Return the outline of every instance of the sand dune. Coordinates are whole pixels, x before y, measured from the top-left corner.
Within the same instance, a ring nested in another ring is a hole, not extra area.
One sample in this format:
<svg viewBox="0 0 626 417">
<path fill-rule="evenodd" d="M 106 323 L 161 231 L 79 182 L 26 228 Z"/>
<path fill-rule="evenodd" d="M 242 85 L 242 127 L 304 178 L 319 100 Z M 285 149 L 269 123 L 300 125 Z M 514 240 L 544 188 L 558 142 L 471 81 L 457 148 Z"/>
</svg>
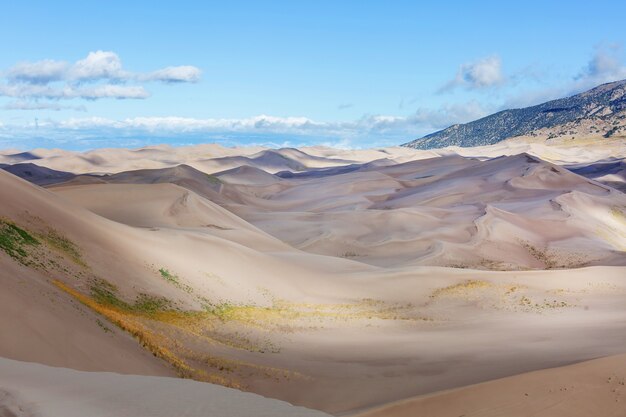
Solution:
<svg viewBox="0 0 626 417">
<path fill-rule="evenodd" d="M 144 350 L 127 334 L 116 329 L 105 320 L 87 309 L 81 308 L 72 297 L 61 291 L 49 282 L 49 278 L 44 273 L 3 258 L 1 262 L 0 283 L 3 289 L 0 293 L 0 327 L 4 336 L 0 341 L 0 356 L 27 361 L 34 361 L 59 366 L 91 371 L 112 371 L 122 373 L 172 376 L 176 373 L 163 363 Z"/>
<path fill-rule="evenodd" d="M 151 229 L 170 228 L 200 228 L 206 230 L 206 233 L 224 238 L 242 245 L 264 251 L 287 251 L 291 249 L 288 245 L 270 236 L 217 205 L 186 189 L 173 184 L 165 183 L 152 185 L 118 184 L 103 184 L 59 187 L 55 189 L 58 194 L 79 205 L 103 217 L 126 225 Z"/>
<path fill-rule="evenodd" d="M 423 415 L 434 417 L 445 416 L 488 417 L 493 416 L 524 417 L 528 416 L 545 417 L 586 417 L 591 416 L 620 417 L 625 415 L 626 411 L 624 392 L 626 377 L 626 356 L 620 355 L 581 363 L 564 367 L 538 371 L 444 392 L 406 400 L 358 415 L 358 417 L 405 417 Z"/>
<path fill-rule="evenodd" d="M 402 263 L 497 269 L 544 268 L 623 263 L 620 242 L 626 232 L 622 226 L 603 228 L 602 224 L 612 215 L 614 207 L 626 204 L 625 196 L 617 191 L 525 154 L 480 161 L 454 155 L 393 165 L 364 166 L 346 173 L 316 177 L 291 177 L 279 183 L 262 181 L 255 187 L 247 177 L 244 187 L 237 185 L 236 174 L 230 174 L 228 182 L 241 193 L 237 201 L 222 203 L 225 207 L 269 233 L 303 250 L 333 256 L 345 255 L 359 261 L 381 266 L 398 265 Z M 600 218 L 585 212 L 584 206 L 603 213 Z M 578 215 L 571 219 L 571 210 L 576 210 Z"/>
<path fill-rule="evenodd" d="M 15 417 L 119 417 L 123 416 L 180 417 L 246 417 L 250 416 L 267 417 L 321 417 L 329 415 L 323 413 L 298 407 L 279 401 L 214 385 L 179 379 L 120 375 L 109 373 L 89 373 L 14 361 L 0 358 L 0 415 Z"/>
<path fill-rule="evenodd" d="M 35 184 L 44 186 L 68 181 L 74 178 L 74 174 L 66 172 L 53 170 L 48 168 L 42 167 L 32 163 L 19 163 L 12 165 L 0 165 L 0 168 L 15 175 L 25 179 Z"/>
<path fill-rule="evenodd" d="M 626 191 L 626 162 L 624 159 L 613 158 L 603 161 L 599 161 L 591 164 L 583 163 L 568 165 L 567 168 L 571 171 L 610 186 L 624 192 Z"/>
<path fill-rule="evenodd" d="M 79 176 L 45 189 L 0 171 L 0 279 L 5 283 L 0 306 L 0 327 L 16 337 L 0 338 L 0 356 L 83 370 L 179 376 L 236 388 L 335 414 L 354 413 L 422 395 L 624 352 L 626 329 L 626 196 L 618 190 L 564 168 L 563 164 L 594 164 L 602 154 L 621 159 L 620 144 L 592 149 L 577 162 L 570 146 L 544 148 L 555 156 L 543 159 L 527 151 L 534 143 L 480 149 L 417 151 L 400 148 L 348 151 L 313 148 L 298 150 L 228 149 L 210 145 L 187 148 L 152 147 L 138 150 L 99 150 L 83 154 L 35 150 L 33 163 Z M 219 158 L 231 158 L 214 173 L 200 165 Z M 480 385 L 480 399 L 498 391 L 499 383 Z M 431 405 L 446 415 L 446 393 Z M 505 405 L 516 406 L 514 395 L 503 387 Z M 13 153 L 0 162 L 25 162 Z M 409 407 L 421 407 L 425 400 L 419 396 Z M 539 405 L 553 400 L 537 395 Z M 256 158 L 258 164 L 234 166 Z M 84 176 L 82 172 L 109 174 Z"/>
</svg>

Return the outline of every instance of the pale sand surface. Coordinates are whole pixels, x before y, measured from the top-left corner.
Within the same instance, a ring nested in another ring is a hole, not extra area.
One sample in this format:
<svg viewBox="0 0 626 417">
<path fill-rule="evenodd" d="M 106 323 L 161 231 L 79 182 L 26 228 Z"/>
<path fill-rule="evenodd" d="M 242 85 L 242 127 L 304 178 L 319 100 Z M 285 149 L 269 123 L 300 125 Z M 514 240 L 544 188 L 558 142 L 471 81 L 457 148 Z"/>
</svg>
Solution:
<svg viewBox="0 0 626 417">
<path fill-rule="evenodd" d="M 252 417 L 323 417 L 329 415 L 321 412 L 293 406 L 287 403 L 215 385 L 180 379 L 159 377 L 133 376 L 99 372 L 83 372 L 0 358 L 0 417 L 127 417 Z"/>
<path fill-rule="evenodd" d="M 585 164 L 608 158 L 624 159 L 623 142 L 548 147 L 528 142 L 460 150 L 415 151 L 403 148 L 347 151 L 316 147 L 297 150 L 230 149 L 212 145 L 188 148 L 151 147 L 143 150 L 98 150 L 85 154 L 35 150 L 42 165 L 70 173 L 110 172 L 99 178 L 84 176 L 44 189 L 0 171 L 0 218 L 14 222 L 40 239 L 39 246 L 24 246 L 27 255 L 12 258 L 0 251 L 0 278 L 4 284 L 0 306 L 2 333 L 15 336 L 0 339 L 0 356 L 83 370 L 159 375 L 179 375 L 238 388 L 336 414 L 349 413 L 421 395 L 623 352 L 626 345 L 626 196 L 612 187 L 567 171 L 562 164 Z M 142 342 L 137 343 L 113 322 L 130 331 Z M 24 162 L 6 154 L 0 162 Z M 274 175 L 288 168 L 293 174 Z M 540 149 L 546 160 L 535 158 Z"/>
<path fill-rule="evenodd" d="M 455 390 L 409 399 L 374 410 L 355 415 L 359 417 L 405 417 L 418 416 L 441 417 L 504 417 L 587 417 L 591 416 L 618 417 L 626 416 L 626 355 L 618 355 L 553 369 L 542 370 L 470 386 Z"/>
</svg>

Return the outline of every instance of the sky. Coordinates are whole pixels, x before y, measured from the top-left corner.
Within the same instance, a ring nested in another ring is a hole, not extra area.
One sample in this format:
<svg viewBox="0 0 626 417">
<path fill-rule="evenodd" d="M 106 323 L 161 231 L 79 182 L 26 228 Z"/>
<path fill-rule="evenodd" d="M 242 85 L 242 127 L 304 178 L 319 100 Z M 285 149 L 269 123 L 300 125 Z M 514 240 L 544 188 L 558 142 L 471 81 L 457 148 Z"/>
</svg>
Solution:
<svg viewBox="0 0 626 417">
<path fill-rule="evenodd" d="M 175 145 L 215 142 L 228 145 L 298 146 L 320 144 L 354 148 L 397 145 L 457 123 L 467 122 L 506 108 L 524 107 L 583 91 L 602 83 L 626 78 L 626 1 L 535 1 L 513 2 L 491 1 L 240 1 L 123 1 L 20 1 L 4 3 L 0 19 L 0 38 L 4 40 L 0 57 L 0 149 L 60 148 L 82 150 L 104 147 L 135 147 L 164 143 Z"/>
</svg>

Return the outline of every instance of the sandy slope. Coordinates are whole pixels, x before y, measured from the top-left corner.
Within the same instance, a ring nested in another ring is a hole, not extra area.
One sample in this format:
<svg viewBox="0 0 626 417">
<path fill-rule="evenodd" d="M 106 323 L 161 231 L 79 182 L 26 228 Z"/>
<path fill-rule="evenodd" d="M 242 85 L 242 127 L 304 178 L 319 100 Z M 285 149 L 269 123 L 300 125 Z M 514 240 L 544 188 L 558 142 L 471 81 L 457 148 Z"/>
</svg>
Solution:
<svg viewBox="0 0 626 417">
<path fill-rule="evenodd" d="M 212 236 L 218 236 L 248 247 L 263 251 L 290 251 L 290 246 L 268 235 L 219 206 L 186 189 L 173 184 L 144 185 L 128 184 L 103 184 L 99 185 L 67 186 L 54 188 L 57 193 L 97 214 L 120 223 L 154 230 L 160 228 L 205 228 Z"/>
<path fill-rule="evenodd" d="M 219 386 L 180 379 L 122 375 L 110 373 L 90 373 L 8 360 L 0 358 L 0 415 L 4 417 L 148 417 L 253 417 L 321 417 L 329 415 L 320 412 L 292 406 L 287 403 Z"/>
<path fill-rule="evenodd" d="M 307 149 L 305 153 L 222 150 L 216 148 L 154 149 L 92 151 L 89 162 L 76 162 L 85 155 L 32 151 L 62 171 L 110 171 L 111 175 L 99 178 L 82 176 L 45 190 L 0 171 L 0 232 L 12 221 L 41 241 L 20 258 L 0 252 L 0 278 L 6 282 L 7 318 L 0 326 L 20 336 L 0 339 L 0 355 L 79 369 L 120 370 L 131 360 L 137 365 L 128 372 L 150 375 L 173 372 L 200 380 L 227 385 L 333 413 L 345 413 L 429 393 L 622 352 L 626 343 L 626 300 L 624 194 L 527 154 L 487 159 L 494 149 L 473 150 L 482 156 L 470 159 L 442 149 L 437 156 L 403 149 L 351 151 Z M 229 168 L 212 176 L 198 170 L 192 158 L 257 157 L 273 167 L 220 165 Z M 148 356 L 114 323 L 133 332 L 162 362 Z M 306 169 L 287 176 L 275 171 L 295 160 Z M 107 357 L 95 367 L 94 355 Z M 34 317 L 17 313 L 26 307 Z M 564 156 L 570 149 L 552 151 Z"/>
<path fill-rule="evenodd" d="M 542 417 L 586 417 L 590 416 L 621 417 L 626 416 L 626 355 L 618 355 L 558 368 L 537 371 L 448 391 L 405 400 L 360 414 L 357 417 L 406 417 L 422 415 L 433 417 L 455 416 L 476 417 L 525 417 L 529 416 Z"/>
<path fill-rule="evenodd" d="M 108 324 L 92 312 L 81 306 L 71 297 L 49 283 L 46 275 L 8 260 L 3 257 L 0 261 L 0 284 L 2 288 L 0 295 L 0 326 L 3 335 L 0 341 L 0 356 L 27 361 L 34 361 L 59 366 L 91 371 L 112 371 L 121 373 L 171 376 L 175 375 L 174 371 L 140 347 L 132 337 Z M 104 331 L 104 326 L 111 330 Z"/>
</svg>

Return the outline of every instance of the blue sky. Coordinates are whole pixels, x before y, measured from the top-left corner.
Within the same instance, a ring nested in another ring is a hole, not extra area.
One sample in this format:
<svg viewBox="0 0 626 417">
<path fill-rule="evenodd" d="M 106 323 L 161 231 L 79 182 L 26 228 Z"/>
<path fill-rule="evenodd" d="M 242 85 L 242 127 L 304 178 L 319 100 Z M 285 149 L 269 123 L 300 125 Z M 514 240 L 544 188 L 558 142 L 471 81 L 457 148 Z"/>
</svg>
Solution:
<svg viewBox="0 0 626 417">
<path fill-rule="evenodd" d="M 389 1 L 157 2 L 18 1 L 3 5 L 0 36 L 5 42 L 0 59 L 0 148 L 62 147 L 73 150 L 107 146 L 138 146 L 157 143 L 185 144 L 203 142 L 289 146 L 319 143 L 358 147 L 399 144 L 458 122 L 466 122 L 505 108 L 526 106 L 583 90 L 603 82 L 626 78 L 626 33 L 624 29 L 625 1 L 500 2 L 441 2 Z"/>
</svg>

